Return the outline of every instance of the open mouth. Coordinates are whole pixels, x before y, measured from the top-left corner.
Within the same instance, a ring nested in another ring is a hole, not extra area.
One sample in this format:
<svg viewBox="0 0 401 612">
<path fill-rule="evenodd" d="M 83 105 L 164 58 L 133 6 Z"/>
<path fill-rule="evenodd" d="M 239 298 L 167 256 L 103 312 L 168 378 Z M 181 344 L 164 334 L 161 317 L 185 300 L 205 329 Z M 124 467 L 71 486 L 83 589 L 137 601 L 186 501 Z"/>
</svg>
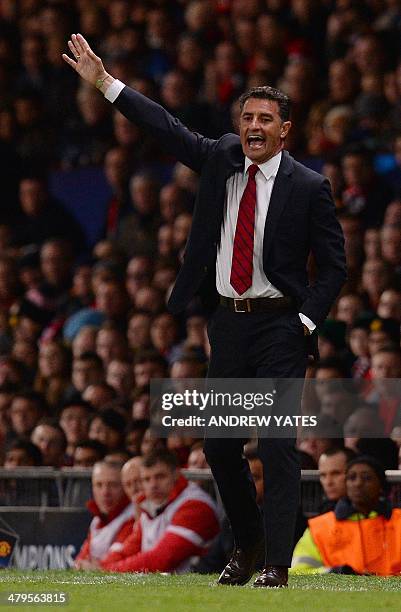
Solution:
<svg viewBox="0 0 401 612">
<path fill-rule="evenodd" d="M 247 141 L 249 148 L 254 150 L 263 148 L 265 142 L 265 138 L 259 135 L 252 135 L 248 136 Z"/>
</svg>

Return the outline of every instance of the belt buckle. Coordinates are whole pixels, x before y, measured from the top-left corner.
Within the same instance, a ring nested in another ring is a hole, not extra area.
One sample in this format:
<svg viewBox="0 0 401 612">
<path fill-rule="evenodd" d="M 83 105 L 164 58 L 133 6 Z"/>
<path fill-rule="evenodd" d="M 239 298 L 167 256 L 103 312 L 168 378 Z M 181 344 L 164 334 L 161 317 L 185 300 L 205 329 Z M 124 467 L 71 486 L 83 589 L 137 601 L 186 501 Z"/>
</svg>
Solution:
<svg viewBox="0 0 401 612">
<path fill-rule="evenodd" d="M 250 300 L 249 298 L 243 299 L 238 299 L 234 298 L 234 309 L 236 313 L 240 313 L 251 312 Z"/>
</svg>

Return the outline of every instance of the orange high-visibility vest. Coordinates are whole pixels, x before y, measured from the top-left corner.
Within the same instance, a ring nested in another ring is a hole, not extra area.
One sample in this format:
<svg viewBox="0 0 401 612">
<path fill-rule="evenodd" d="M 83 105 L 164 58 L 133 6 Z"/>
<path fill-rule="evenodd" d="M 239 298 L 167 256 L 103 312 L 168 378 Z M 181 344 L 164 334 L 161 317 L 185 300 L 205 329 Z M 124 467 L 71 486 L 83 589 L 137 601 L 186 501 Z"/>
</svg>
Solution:
<svg viewBox="0 0 401 612">
<path fill-rule="evenodd" d="M 358 573 L 369 573 L 384 576 L 401 574 L 401 509 L 396 508 L 392 512 L 391 518 L 387 519 L 380 515 L 373 518 L 365 518 L 358 520 L 337 520 L 333 511 L 329 512 L 309 520 L 309 526 L 314 542 L 318 548 L 325 566 L 330 567 L 348 564 Z"/>
</svg>

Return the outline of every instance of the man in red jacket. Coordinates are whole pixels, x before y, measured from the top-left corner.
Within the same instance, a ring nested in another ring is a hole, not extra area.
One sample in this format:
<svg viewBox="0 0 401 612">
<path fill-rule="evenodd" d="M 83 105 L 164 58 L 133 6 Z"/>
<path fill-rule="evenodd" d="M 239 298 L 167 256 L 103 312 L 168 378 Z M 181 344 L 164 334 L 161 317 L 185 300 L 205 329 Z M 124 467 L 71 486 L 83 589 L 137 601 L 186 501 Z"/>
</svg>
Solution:
<svg viewBox="0 0 401 612">
<path fill-rule="evenodd" d="M 141 470 L 143 492 L 137 500 L 140 515 L 131 534 L 124 543 L 122 550 L 112 552 L 99 563 L 100 567 L 108 571 L 121 572 L 184 572 L 188 570 L 194 557 L 203 555 L 218 532 L 220 528 L 216 505 L 208 494 L 195 484 L 187 481 L 177 468 L 177 460 L 174 454 L 165 450 L 156 450 L 144 458 Z"/>
<path fill-rule="evenodd" d="M 105 558 L 113 547 L 124 541 L 132 532 L 134 521 L 134 506 L 125 494 L 121 482 L 120 469 L 117 465 L 99 462 L 94 465 L 92 476 L 93 499 L 89 501 L 87 505 L 94 517 L 90 525 L 88 535 L 81 548 L 76 558 L 75 565 L 77 569 L 89 569 Z"/>
</svg>

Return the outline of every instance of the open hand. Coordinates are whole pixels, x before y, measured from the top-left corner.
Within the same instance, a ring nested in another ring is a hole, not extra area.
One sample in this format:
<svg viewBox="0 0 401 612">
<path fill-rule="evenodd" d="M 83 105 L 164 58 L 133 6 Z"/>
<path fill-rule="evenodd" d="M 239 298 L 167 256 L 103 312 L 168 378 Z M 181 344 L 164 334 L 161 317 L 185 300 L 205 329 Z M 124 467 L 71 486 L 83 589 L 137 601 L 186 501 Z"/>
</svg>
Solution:
<svg viewBox="0 0 401 612">
<path fill-rule="evenodd" d="M 84 570 L 88 571 L 100 569 L 100 562 L 96 559 L 80 559 L 82 560 L 77 560 L 75 563 L 75 569 L 80 570 Z"/>
<path fill-rule="evenodd" d="M 62 54 L 63 59 L 85 80 L 95 86 L 98 80 L 103 80 L 108 76 L 109 76 L 104 67 L 101 58 L 94 53 L 85 39 L 81 34 L 72 34 L 71 38 L 68 42 L 68 46 L 75 59 L 75 61 L 66 54 Z"/>
</svg>

